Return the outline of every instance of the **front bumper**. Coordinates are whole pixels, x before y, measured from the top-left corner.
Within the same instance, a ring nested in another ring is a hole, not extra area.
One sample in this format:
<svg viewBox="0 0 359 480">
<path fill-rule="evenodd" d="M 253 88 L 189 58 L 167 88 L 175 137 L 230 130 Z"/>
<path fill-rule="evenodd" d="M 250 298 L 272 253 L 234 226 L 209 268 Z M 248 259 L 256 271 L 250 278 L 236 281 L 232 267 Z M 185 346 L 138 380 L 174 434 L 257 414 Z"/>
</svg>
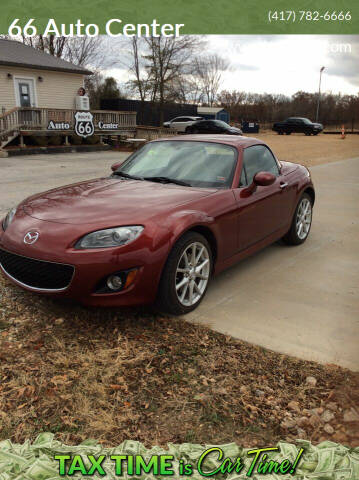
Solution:
<svg viewBox="0 0 359 480">
<path fill-rule="evenodd" d="M 5 232 L 0 228 L 0 250 L 18 256 L 14 259 L 21 262 L 21 258 L 30 259 L 46 264 L 67 265 L 73 267 L 73 275 L 65 288 L 47 288 L 43 283 L 39 289 L 37 285 L 30 285 L 31 281 L 25 281 L 12 275 L 0 264 L 2 273 L 11 281 L 24 289 L 38 293 L 59 297 L 71 298 L 85 305 L 98 306 L 130 306 L 154 303 L 162 269 L 170 247 L 166 241 L 156 242 L 148 234 L 143 234 L 131 244 L 120 247 L 88 250 L 76 250 L 71 246 L 66 246 L 63 239 L 67 237 L 67 229 L 73 233 L 74 226 L 36 220 L 28 216 L 24 221 L 14 221 Z M 99 285 L 110 275 L 120 271 L 132 270 L 136 268 L 137 272 L 133 282 L 128 288 L 112 293 L 98 293 Z M 40 231 L 39 241 L 32 245 L 27 245 L 22 241 L 27 230 L 34 229 Z M 57 235 L 61 231 L 61 236 Z"/>
</svg>

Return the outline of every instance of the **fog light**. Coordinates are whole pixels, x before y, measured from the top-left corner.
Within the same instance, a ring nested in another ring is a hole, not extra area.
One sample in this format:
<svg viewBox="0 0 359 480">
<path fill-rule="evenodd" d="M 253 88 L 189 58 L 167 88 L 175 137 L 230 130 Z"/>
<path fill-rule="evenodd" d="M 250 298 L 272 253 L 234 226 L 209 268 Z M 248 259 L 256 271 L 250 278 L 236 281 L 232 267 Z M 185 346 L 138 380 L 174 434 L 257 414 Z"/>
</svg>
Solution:
<svg viewBox="0 0 359 480">
<path fill-rule="evenodd" d="M 123 284 L 123 282 L 120 276 L 116 275 L 112 275 L 108 277 L 107 281 L 107 285 L 110 290 L 116 291 L 122 288 Z"/>
</svg>

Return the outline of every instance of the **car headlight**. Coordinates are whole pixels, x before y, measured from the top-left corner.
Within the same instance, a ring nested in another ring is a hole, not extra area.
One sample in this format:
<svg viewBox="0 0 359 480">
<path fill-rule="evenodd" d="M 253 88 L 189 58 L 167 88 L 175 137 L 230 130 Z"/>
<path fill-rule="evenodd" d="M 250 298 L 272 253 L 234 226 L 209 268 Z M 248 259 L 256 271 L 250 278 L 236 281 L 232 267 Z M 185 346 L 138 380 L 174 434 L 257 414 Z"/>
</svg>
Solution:
<svg viewBox="0 0 359 480">
<path fill-rule="evenodd" d="M 143 226 L 124 226 L 122 227 L 112 228 L 93 232 L 86 235 L 79 240 L 75 246 L 76 249 L 105 248 L 108 247 L 114 247 L 128 244 L 137 239 L 142 232 L 144 228 Z"/>
<path fill-rule="evenodd" d="M 3 230 L 5 231 L 11 223 L 15 215 L 17 210 L 16 208 L 12 208 L 8 213 L 4 219 L 2 223 Z"/>
</svg>

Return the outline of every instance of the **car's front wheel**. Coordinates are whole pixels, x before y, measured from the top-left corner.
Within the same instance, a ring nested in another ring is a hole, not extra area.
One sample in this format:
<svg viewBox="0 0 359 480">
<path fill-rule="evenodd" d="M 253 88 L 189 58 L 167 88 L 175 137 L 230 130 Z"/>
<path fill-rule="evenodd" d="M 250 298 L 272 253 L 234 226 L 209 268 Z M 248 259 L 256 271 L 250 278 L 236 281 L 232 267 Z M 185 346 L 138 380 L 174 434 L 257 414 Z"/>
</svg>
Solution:
<svg viewBox="0 0 359 480">
<path fill-rule="evenodd" d="M 311 226 L 312 220 L 312 208 L 313 204 L 312 199 L 307 193 L 304 193 L 300 199 L 298 203 L 293 217 L 291 226 L 288 232 L 283 238 L 284 242 L 288 244 L 294 245 L 298 245 L 304 242 L 307 238 L 309 234 Z"/>
<path fill-rule="evenodd" d="M 186 314 L 195 309 L 201 302 L 206 292 L 212 271 L 213 263 L 211 248 L 205 237 L 199 233 L 189 231 L 177 241 L 169 255 L 161 277 L 157 299 L 157 308 L 166 313 L 176 315 Z"/>
</svg>

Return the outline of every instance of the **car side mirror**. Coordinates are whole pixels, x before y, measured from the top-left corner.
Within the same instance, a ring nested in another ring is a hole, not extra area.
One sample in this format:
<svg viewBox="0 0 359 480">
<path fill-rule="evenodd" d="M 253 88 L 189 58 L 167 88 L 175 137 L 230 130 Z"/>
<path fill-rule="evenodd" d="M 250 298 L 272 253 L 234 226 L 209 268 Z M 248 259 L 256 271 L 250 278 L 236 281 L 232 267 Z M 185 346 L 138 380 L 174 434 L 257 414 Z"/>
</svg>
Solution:
<svg viewBox="0 0 359 480">
<path fill-rule="evenodd" d="M 276 179 L 275 175 L 269 172 L 265 172 L 261 171 L 256 174 L 253 179 L 253 183 L 257 186 L 267 186 L 272 185 L 275 181 Z"/>
<path fill-rule="evenodd" d="M 254 175 L 252 183 L 246 188 L 242 190 L 240 196 L 243 197 L 248 197 L 256 191 L 258 185 L 259 186 L 268 186 L 274 183 L 276 179 L 276 176 L 269 172 L 268 172 L 260 171 L 262 172 L 258 172 Z"/>
<path fill-rule="evenodd" d="M 122 161 L 124 160 L 117 162 L 112 165 L 111 166 L 111 170 L 114 172 L 121 166 L 124 161 Z"/>
</svg>

